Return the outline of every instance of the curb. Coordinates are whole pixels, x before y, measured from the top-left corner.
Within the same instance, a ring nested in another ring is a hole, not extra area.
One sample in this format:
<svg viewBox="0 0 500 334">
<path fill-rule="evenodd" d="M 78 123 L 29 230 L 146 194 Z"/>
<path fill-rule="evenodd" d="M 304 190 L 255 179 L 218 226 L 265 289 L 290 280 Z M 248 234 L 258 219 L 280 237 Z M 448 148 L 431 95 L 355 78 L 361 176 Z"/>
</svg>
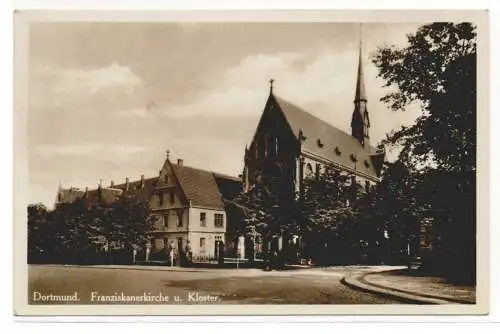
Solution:
<svg viewBox="0 0 500 334">
<path fill-rule="evenodd" d="M 353 289 L 386 297 L 405 303 L 416 304 L 430 304 L 439 305 L 457 303 L 464 303 L 457 301 L 453 302 L 435 297 L 425 296 L 421 296 L 408 292 L 388 288 L 366 282 L 363 278 L 371 273 L 365 273 L 367 274 L 353 275 L 348 275 L 342 278 L 341 283 Z M 381 273 L 382 271 L 375 273 Z"/>
<path fill-rule="evenodd" d="M 426 298 L 442 300 L 442 301 L 453 304 L 469 304 L 473 305 L 477 303 L 471 301 L 459 298 L 455 298 L 446 296 L 439 296 L 421 292 L 408 291 L 401 289 L 391 287 L 371 282 L 366 277 L 370 275 L 376 273 L 367 273 L 360 278 L 360 281 L 366 284 L 396 292 L 408 293 L 419 297 Z M 399 270 L 394 270 L 397 271 Z"/>
<path fill-rule="evenodd" d="M 123 270 L 149 271 L 166 271 L 187 272 L 204 272 L 208 270 L 205 268 L 190 268 L 178 267 L 174 266 L 173 268 L 169 266 L 162 267 L 158 266 L 113 266 L 83 265 L 40 265 L 46 267 L 71 268 L 80 268 L 84 269 L 88 268 L 95 269 L 109 269 L 114 270 L 118 269 Z"/>
</svg>

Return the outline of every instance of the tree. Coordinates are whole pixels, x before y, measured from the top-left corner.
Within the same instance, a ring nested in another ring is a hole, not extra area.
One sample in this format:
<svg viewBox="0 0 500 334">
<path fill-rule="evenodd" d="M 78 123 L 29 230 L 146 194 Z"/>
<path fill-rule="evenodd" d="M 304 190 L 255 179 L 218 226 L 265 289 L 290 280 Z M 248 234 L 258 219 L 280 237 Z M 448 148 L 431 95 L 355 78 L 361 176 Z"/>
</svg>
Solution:
<svg viewBox="0 0 500 334">
<path fill-rule="evenodd" d="M 71 203 L 61 203 L 51 212 L 38 205 L 29 205 L 28 210 L 28 242 L 29 260 L 62 263 L 77 263 L 84 264 L 99 261 L 96 257 L 106 243 L 116 249 L 125 250 L 127 262 L 131 260 L 131 251 L 133 247 L 143 247 L 150 239 L 155 219 L 151 214 L 148 204 L 123 197 L 117 201 L 111 203 L 97 202 L 89 207 L 82 198 Z"/>
<path fill-rule="evenodd" d="M 150 210 L 147 203 L 140 202 L 123 196 L 120 200 L 104 205 L 97 205 L 92 208 L 95 213 L 94 218 L 101 223 L 97 224 L 100 235 L 104 237 L 107 242 L 113 245 L 130 249 L 134 247 L 145 247 L 146 243 L 151 239 L 151 234 L 154 229 L 155 216 L 150 214 Z"/>
<path fill-rule="evenodd" d="M 422 184 L 426 179 L 417 171 L 410 169 L 399 160 L 392 163 L 386 163 L 382 171 L 381 181 L 376 185 L 374 190 L 361 197 L 356 209 L 356 220 L 359 221 L 361 234 L 371 247 L 371 253 L 377 253 L 378 261 L 389 263 L 400 263 L 406 260 L 409 245 L 413 254 L 418 245 L 420 230 L 420 223 L 425 217 L 425 209 L 431 199 L 426 195 L 427 188 Z"/>
<path fill-rule="evenodd" d="M 423 26 L 413 35 L 408 35 L 409 46 L 402 49 L 391 47 L 379 48 L 374 57 L 374 62 L 379 71 L 379 76 L 386 81 L 386 86 L 395 88 L 395 92 L 391 92 L 382 98 L 394 111 L 404 111 L 408 105 L 415 102 L 419 103 L 423 111 L 414 126 L 403 127 L 389 135 L 385 142 L 389 144 L 398 144 L 404 146 L 399 158 L 406 163 L 424 163 L 431 159 L 440 167 L 452 171 L 475 171 L 476 123 L 476 34 L 475 27 L 468 23 L 455 24 L 451 23 L 436 23 Z"/>
<path fill-rule="evenodd" d="M 304 191 L 301 198 L 297 203 L 297 210 L 299 217 L 299 228 L 306 248 L 305 253 L 318 263 L 334 262 L 339 263 L 350 263 L 356 259 L 352 256 L 360 241 L 356 232 L 356 225 L 354 217 L 355 194 L 359 191 L 359 187 L 348 174 L 342 173 L 330 167 L 325 167 L 322 173 L 304 180 Z"/>
<path fill-rule="evenodd" d="M 408 46 L 401 49 L 394 47 L 379 48 L 374 57 L 374 62 L 379 70 L 379 76 L 386 81 L 386 86 L 395 87 L 395 91 L 381 98 L 395 111 L 404 111 L 409 104 L 417 102 L 421 107 L 423 112 L 414 125 L 401 128 L 388 135 L 384 142 L 389 145 L 398 145 L 402 148 L 399 157 L 400 163 L 406 168 L 413 171 L 419 171 L 415 189 L 409 195 L 414 197 L 423 196 L 429 199 L 416 204 L 412 210 L 421 211 L 434 218 L 441 242 L 442 262 L 446 261 L 452 275 L 475 279 L 475 237 L 476 233 L 475 210 L 476 134 L 476 31 L 474 26 L 468 23 L 434 23 L 420 27 L 416 33 L 408 36 Z"/>
<path fill-rule="evenodd" d="M 245 217 L 245 229 L 244 233 L 249 233 L 254 231 L 258 234 L 267 239 L 280 234 L 282 229 L 286 227 L 283 223 L 283 212 L 284 208 L 273 193 L 268 184 L 261 182 L 257 182 L 249 191 L 240 193 L 233 201 L 236 205 L 242 209 Z"/>
<path fill-rule="evenodd" d="M 48 212 L 47 208 L 42 204 L 32 204 L 28 205 L 27 211 L 28 217 L 27 221 L 28 257 L 28 262 L 31 262 L 36 259 L 39 259 L 47 246 L 48 242 L 46 239 L 46 231 Z"/>
</svg>

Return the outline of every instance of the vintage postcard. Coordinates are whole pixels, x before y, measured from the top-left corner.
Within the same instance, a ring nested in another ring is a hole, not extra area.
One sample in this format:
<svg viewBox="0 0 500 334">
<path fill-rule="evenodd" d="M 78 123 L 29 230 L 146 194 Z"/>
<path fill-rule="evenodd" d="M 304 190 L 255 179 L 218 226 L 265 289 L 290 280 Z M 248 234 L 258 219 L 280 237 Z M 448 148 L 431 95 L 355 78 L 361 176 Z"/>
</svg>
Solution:
<svg viewBox="0 0 500 334">
<path fill-rule="evenodd" d="M 488 11 L 314 11 L 20 11 L 15 13 L 15 160 L 15 314 L 20 315 L 228 315 L 487 314 L 489 293 L 488 268 Z"/>
</svg>

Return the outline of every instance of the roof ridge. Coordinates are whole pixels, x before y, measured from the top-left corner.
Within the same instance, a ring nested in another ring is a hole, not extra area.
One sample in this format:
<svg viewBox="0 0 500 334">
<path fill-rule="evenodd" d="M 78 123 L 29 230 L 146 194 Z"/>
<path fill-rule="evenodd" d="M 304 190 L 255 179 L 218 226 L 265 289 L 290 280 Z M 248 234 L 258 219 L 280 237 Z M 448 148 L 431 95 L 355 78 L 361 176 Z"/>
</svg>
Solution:
<svg viewBox="0 0 500 334">
<path fill-rule="evenodd" d="M 309 112 L 302 107 L 295 104 L 278 96 L 274 96 L 274 99 L 275 97 L 277 103 L 280 104 L 280 101 L 289 104 L 289 105 L 298 109 L 305 114 L 310 117 L 323 123 L 333 129 L 340 132 L 353 139 L 356 140 L 352 135 L 345 131 L 344 131 L 336 126 L 317 116 Z M 370 148 L 374 148 L 371 144 L 370 146 L 369 144 Z M 287 118 L 285 112 L 284 114 L 285 118 Z"/>
<path fill-rule="evenodd" d="M 182 164 L 183 165 L 173 164 L 172 165 L 178 166 L 182 168 L 188 168 L 199 171 L 214 174 L 231 178 L 238 178 L 237 176 L 233 176 L 226 174 L 209 170 L 196 167 L 189 166 Z"/>
<path fill-rule="evenodd" d="M 221 208 L 224 204 L 222 201 L 222 195 L 217 183 L 215 173 L 213 172 L 202 169 L 184 165 L 175 164 L 168 162 L 171 164 L 172 170 L 186 199 L 191 202 L 193 206 L 197 207 L 201 205 L 208 206 L 213 205 L 214 208 Z M 207 182 L 202 190 L 196 186 L 193 187 L 192 181 L 204 183 L 202 182 Z M 212 204 L 207 204 L 206 199 L 208 198 L 208 203 L 212 200 Z M 212 195 L 209 194 L 213 191 Z"/>
<path fill-rule="evenodd" d="M 126 182 L 122 183 L 119 183 L 112 186 L 114 187 L 106 187 L 109 188 L 115 188 L 123 186 L 127 185 L 126 184 Z M 151 181 L 152 181 L 159 178 L 157 175 L 156 177 L 144 178 L 144 182 Z M 129 185 L 131 184 L 140 183 L 141 181 L 141 179 L 140 179 L 133 181 L 129 181 Z"/>
<path fill-rule="evenodd" d="M 277 96 L 274 97 L 278 100 L 277 102 L 281 101 L 290 105 L 298 109 L 303 112 L 309 116 L 326 124 L 333 128 L 346 134 L 349 135 L 348 133 L 330 123 L 323 119 L 309 112 L 302 107 L 289 101 Z"/>
</svg>

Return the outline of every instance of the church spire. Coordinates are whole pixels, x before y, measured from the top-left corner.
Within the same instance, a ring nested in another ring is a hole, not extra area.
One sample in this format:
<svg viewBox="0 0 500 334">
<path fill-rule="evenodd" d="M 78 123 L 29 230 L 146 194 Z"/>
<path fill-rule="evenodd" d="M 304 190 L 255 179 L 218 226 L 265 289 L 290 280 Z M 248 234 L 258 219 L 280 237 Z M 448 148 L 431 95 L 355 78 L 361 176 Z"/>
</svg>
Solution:
<svg viewBox="0 0 500 334">
<path fill-rule="evenodd" d="M 362 42 L 361 37 L 360 35 L 359 52 L 358 66 L 357 79 L 355 97 L 355 102 L 367 101 L 366 96 L 365 90 L 364 77 L 362 61 Z"/>
<path fill-rule="evenodd" d="M 362 47 L 361 24 L 360 25 L 360 33 L 359 50 L 358 67 L 354 103 L 354 109 L 351 122 L 352 136 L 356 138 L 364 147 L 369 147 L 369 129 L 370 125 L 367 107 L 367 100 L 364 79 L 362 51 Z"/>
</svg>

